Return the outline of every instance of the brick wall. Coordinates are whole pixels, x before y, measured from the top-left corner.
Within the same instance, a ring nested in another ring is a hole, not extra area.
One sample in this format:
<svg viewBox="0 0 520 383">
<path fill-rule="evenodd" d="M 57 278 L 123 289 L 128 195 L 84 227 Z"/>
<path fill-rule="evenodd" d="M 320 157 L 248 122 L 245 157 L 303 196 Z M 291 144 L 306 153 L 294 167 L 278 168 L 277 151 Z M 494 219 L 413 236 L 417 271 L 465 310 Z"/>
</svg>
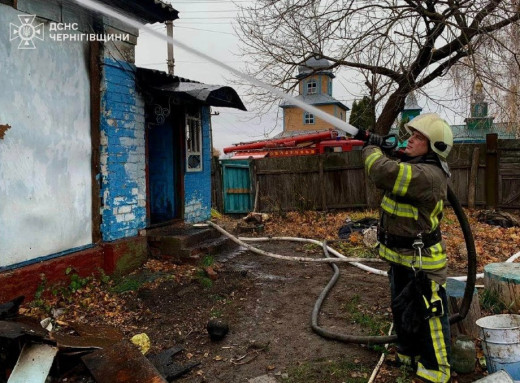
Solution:
<svg viewBox="0 0 520 383">
<path fill-rule="evenodd" d="M 202 171 L 198 172 L 186 172 L 184 177 L 185 187 L 185 221 L 191 223 L 200 222 L 209 219 L 211 214 L 211 153 L 210 120 L 210 111 L 209 107 L 202 107 L 202 132 L 203 160 Z"/>
<path fill-rule="evenodd" d="M 122 61 L 116 61 L 105 57 L 103 66 L 101 120 L 101 211 L 102 219 L 101 230 L 104 242 L 138 235 L 138 229 L 146 227 L 146 185 L 145 162 L 145 135 L 144 102 L 136 91 L 135 66 Z"/>
</svg>

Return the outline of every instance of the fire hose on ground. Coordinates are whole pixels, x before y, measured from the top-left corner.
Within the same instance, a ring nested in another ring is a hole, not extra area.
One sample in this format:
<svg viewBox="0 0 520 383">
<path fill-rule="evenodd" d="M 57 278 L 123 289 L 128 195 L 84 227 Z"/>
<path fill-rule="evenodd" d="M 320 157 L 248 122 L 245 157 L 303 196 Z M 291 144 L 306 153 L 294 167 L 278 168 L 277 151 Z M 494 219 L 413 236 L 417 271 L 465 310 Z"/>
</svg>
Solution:
<svg viewBox="0 0 520 383">
<path fill-rule="evenodd" d="M 327 245 L 327 241 L 322 242 L 310 239 L 291 237 L 259 238 L 237 238 L 213 222 L 208 221 L 209 225 L 213 227 L 236 243 L 255 253 L 278 259 L 305 262 L 329 263 L 334 270 L 334 274 L 319 296 L 314 306 L 311 317 L 311 326 L 314 332 L 325 338 L 347 343 L 370 344 L 385 344 L 397 341 L 396 335 L 380 336 L 364 336 L 336 333 L 319 326 L 318 317 L 322 304 L 339 278 L 339 269 L 336 263 L 347 262 L 366 271 L 380 275 L 388 275 L 385 271 L 370 267 L 360 263 L 368 261 L 373 262 L 382 262 L 378 259 L 346 257 Z M 464 236 L 468 257 L 466 277 L 457 277 L 457 279 L 466 279 L 467 281 L 463 298 L 459 312 L 450 317 L 451 325 L 465 318 L 469 310 L 473 296 L 476 277 L 476 253 L 474 241 L 470 226 L 466 216 L 452 189 L 448 185 L 448 199 L 457 217 Z M 314 243 L 323 246 L 325 258 L 290 257 L 264 251 L 249 245 L 245 241 L 265 242 L 273 240 L 283 240 Z M 520 255 L 519 253 L 507 260 L 510 262 Z M 331 252 L 335 257 L 330 257 Z"/>
</svg>

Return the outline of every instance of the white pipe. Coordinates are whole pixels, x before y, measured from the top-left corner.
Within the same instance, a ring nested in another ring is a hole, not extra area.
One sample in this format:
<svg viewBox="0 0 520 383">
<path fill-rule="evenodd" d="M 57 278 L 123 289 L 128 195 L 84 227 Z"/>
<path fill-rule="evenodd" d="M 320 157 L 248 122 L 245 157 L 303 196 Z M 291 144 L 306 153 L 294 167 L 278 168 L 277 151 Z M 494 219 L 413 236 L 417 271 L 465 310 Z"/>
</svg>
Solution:
<svg viewBox="0 0 520 383">
<path fill-rule="evenodd" d="M 383 261 L 378 259 L 358 258 L 349 258 L 345 256 L 329 246 L 327 246 L 327 250 L 338 258 L 319 258 L 291 257 L 283 256 L 272 253 L 265 252 L 247 244 L 244 242 L 266 242 L 276 240 L 281 240 L 313 243 L 318 245 L 322 245 L 322 242 L 312 239 L 293 237 L 235 237 L 217 225 L 210 221 L 206 222 L 214 227 L 237 243 L 245 247 L 254 252 L 280 259 L 289 260 L 311 262 L 326 262 L 330 263 L 339 261 L 342 262 L 347 262 L 361 269 L 371 273 L 384 276 L 388 276 L 387 272 L 358 263 L 367 261 L 374 262 L 381 262 Z M 520 252 L 518 252 L 505 261 L 507 263 L 511 263 L 515 260 L 520 257 Z M 461 281 L 466 281 L 468 276 L 450 276 L 449 278 Z M 476 274 L 477 279 L 485 277 L 483 273 Z"/>
<path fill-rule="evenodd" d="M 348 262 L 353 265 L 368 272 L 379 275 L 387 276 L 387 272 L 374 268 L 365 265 L 353 260 L 353 258 L 348 258 L 334 249 L 327 245 L 327 250 L 338 258 L 342 260 L 349 260 Z M 305 238 L 293 237 L 271 237 L 273 238 L 265 237 L 254 238 L 252 237 L 239 237 L 240 240 L 244 241 L 253 242 L 257 241 L 260 242 L 264 242 L 274 240 L 283 240 L 301 242 L 306 242 L 313 243 L 319 245 L 323 244 L 319 241 Z M 384 262 L 383 260 L 377 259 L 360 258 L 359 260 L 363 262 L 367 261 L 374 262 Z M 332 259 L 330 258 L 324 258 L 327 259 Z"/>
<path fill-rule="evenodd" d="M 367 258 L 349 258 L 345 257 L 341 258 L 319 258 L 297 257 L 293 257 L 285 256 L 269 252 L 264 251 L 247 244 L 243 241 L 235 237 L 224 229 L 214 223 L 210 221 L 207 221 L 208 224 L 216 229 L 223 234 L 227 236 L 234 242 L 246 248 L 251 251 L 256 253 L 278 259 L 294 261 L 306 262 L 323 263 L 328 263 L 349 262 L 349 263 L 361 261 L 365 261 Z"/>
<path fill-rule="evenodd" d="M 373 383 L 385 358 L 386 355 L 385 352 L 382 352 L 381 356 L 370 377 L 367 383 Z M 391 335 L 393 328 L 393 324 L 392 322 L 389 330 L 388 335 Z M 384 345 L 385 350 L 388 350 L 388 346 L 389 344 L 388 343 Z"/>
<path fill-rule="evenodd" d="M 516 259 L 520 257 L 520 252 L 518 252 L 506 260 L 505 263 L 511 263 L 515 261 Z M 467 276 L 461 276 L 457 277 L 448 277 L 456 280 L 465 281 L 467 280 Z M 476 274 L 476 278 L 478 279 L 480 278 L 484 278 L 484 273 L 478 273 L 480 274 Z"/>
</svg>

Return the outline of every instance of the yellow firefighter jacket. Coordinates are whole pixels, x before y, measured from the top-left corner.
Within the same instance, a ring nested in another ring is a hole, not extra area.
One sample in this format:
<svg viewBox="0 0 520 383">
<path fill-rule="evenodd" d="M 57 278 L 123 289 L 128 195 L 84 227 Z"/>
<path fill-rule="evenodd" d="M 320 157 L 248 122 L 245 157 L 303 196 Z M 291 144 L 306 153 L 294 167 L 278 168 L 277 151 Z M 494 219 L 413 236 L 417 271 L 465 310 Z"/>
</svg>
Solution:
<svg viewBox="0 0 520 383">
<path fill-rule="evenodd" d="M 388 234 L 398 236 L 416 238 L 420 232 L 422 236 L 431 233 L 439 227 L 442 214 L 444 201 L 447 197 L 447 176 L 437 164 L 430 161 L 424 162 L 419 158 L 404 162 L 395 161 L 385 156 L 378 146 L 367 146 L 363 151 L 363 160 L 367 174 L 377 187 L 385 191 L 381 206 L 380 229 Z M 447 260 L 444 242 L 441 237 L 440 241 L 422 250 L 422 269 L 428 273 L 433 275 L 440 271 L 444 271 L 436 279 L 444 279 Z M 417 252 L 412 248 L 387 247 L 380 243 L 379 252 L 380 257 L 392 263 L 419 269 L 419 261 Z"/>
</svg>

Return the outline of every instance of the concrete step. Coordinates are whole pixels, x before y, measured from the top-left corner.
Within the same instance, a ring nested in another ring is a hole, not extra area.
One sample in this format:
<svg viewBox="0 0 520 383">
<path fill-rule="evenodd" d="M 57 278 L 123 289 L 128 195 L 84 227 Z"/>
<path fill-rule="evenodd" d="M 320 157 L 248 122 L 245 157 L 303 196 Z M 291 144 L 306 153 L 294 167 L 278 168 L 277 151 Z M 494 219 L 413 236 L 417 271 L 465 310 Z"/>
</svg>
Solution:
<svg viewBox="0 0 520 383">
<path fill-rule="evenodd" d="M 175 228 L 169 228 L 169 230 L 162 227 L 161 230 L 150 231 L 146 233 L 150 247 L 154 248 L 166 254 L 174 253 L 179 251 L 182 249 L 192 247 L 205 240 L 218 238 L 220 234 L 217 230 L 210 228 L 187 228 L 183 229 Z"/>
<path fill-rule="evenodd" d="M 196 263 L 200 260 L 205 256 L 213 256 L 217 255 L 222 252 L 229 249 L 236 244 L 229 238 L 225 236 L 221 236 L 217 238 L 211 238 L 192 246 L 181 249 L 179 254 L 182 262 Z"/>
<path fill-rule="evenodd" d="M 188 225 L 177 225 L 156 228 L 147 230 L 146 233 L 148 243 L 153 256 L 159 258 L 166 258 L 178 263 L 195 263 L 206 255 L 215 255 L 224 250 L 230 248 L 233 243 L 230 239 L 222 235 L 215 229 L 208 227 L 195 227 Z"/>
</svg>

